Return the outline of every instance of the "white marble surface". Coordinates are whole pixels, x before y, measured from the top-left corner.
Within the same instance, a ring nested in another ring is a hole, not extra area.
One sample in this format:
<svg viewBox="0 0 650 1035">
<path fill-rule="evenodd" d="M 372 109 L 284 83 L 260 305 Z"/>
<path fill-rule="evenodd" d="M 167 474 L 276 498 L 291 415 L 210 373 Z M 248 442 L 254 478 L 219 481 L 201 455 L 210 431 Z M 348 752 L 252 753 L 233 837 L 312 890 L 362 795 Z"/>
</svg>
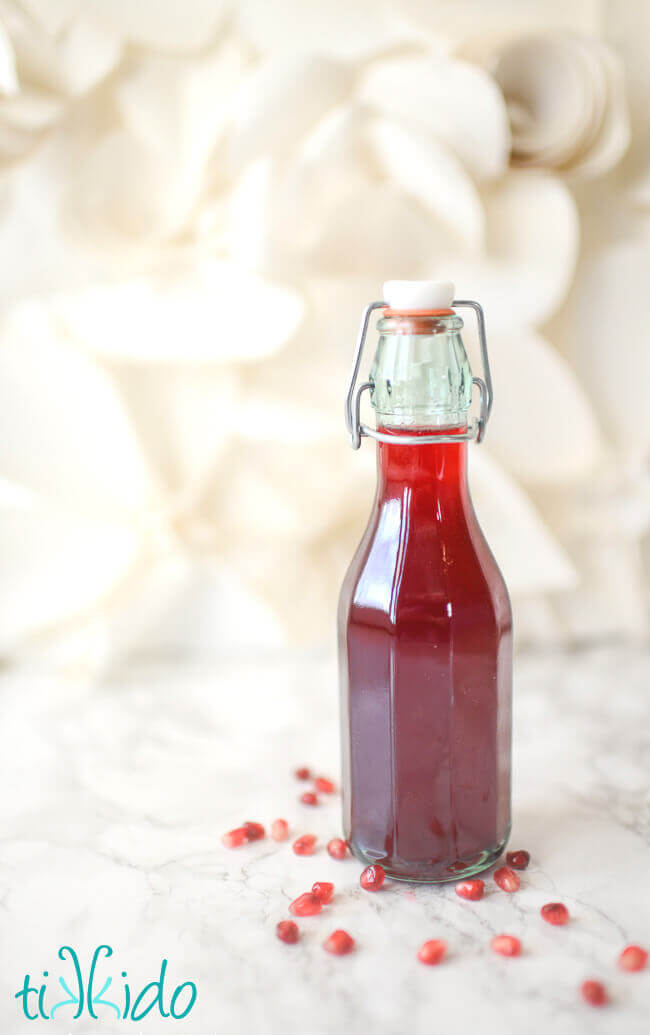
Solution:
<svg viewBox="0 0 650 1035">
<path fill-rule="evenodd" d="M 1 682 L 3 728 L 0 869 L 0 1029 L 8 1035 L 32 1031 L 13 997 L 26 972 L 57 974 L 56 950 L 67 942 L 86 960 L 96 945 L 108 941 L 135 988 L 156 977 L 162 956 L 168 957 L 171 985 L 190 978 L 199 986 L 196 1006 L 183 1022 L 151 1015 L 140 1024 L 118 1021 L 111 1010 L 99 1007 L 100 1020 L 72 1019 L 71 1007 L 62 1008 L 44 1030 L 76 1033 L 159 1032 L 313 1035 L 328 1032 L 382 1035 L 461 1035 L 510 1031 L 641 1035 L 650 1028 L 650 972 L 626 976 L 615 968 L 616 953 L 628 942 L 650 943 L 649 660 L 642 652 L 612 648 L 560 657 L 520 657 L 516 677 L 514 823 L 511 846 L 528 848 L 533 857 L 519 893 L 509 896 L 493 887 L 481 903 L 460 901 L 450 886 L 430 888 L 389 883 L 375 896 L 358 888 L 359 863 L 329 859 L 324 840 L 339 832 L 338 799 L 313 810 L 299 804 L 291 769 L 300 762 L 335 775 L 338 755 L 336 679 L 332 659 L 307 657 L 238 661 L 140 659 L 96 684 L 34 671 L 5 670 Z M 268 839 L 235 852 L 221 848 L 220 834 L 246 818 L 268 822 L 279 814 L 289 819 L 295 832 L 314 831 L 323 839 L 316 855 L 302 859 Z M 283 946 L 273 934 L 290 901 L 318 878 L 336 882 L 337 897 L 322 915 L 302 921 L 303 941 L 295 946 Z M 577 986 L 590 975 L 606 981 L 613 1003 L 600 1012 L 581 1003 Z M 431 936 L 447 938 L 450 958 L 438 968 L 425 968 L 414 959 L 418 945 Z M 341 925 L 357 939 L 356 953 L 332 959 L 320 947 L 325 935 Z M 498 959 L 487 948 L 492 934 L 504 931 L 520 936 L 526 950 L 520 959 Z M 561 898 L 573 917 L 567 928 L 551 928 L 538 917 L 541 904 Z"/>
</svg>

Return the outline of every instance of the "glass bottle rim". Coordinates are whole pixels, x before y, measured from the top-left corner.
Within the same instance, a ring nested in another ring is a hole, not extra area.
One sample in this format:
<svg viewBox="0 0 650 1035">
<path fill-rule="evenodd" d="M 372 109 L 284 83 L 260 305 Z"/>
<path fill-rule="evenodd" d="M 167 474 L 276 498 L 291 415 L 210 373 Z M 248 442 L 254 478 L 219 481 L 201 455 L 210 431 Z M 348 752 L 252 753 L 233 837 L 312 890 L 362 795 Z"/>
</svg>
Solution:
<svg viewBox="0 0 650 1035">
<path fill-rule="evenodd" d="M 390 314 L 380 318 L 377 323 L 377 329 L 380 334 L 419 335 L 432 335 L 460 331 L 464 325 L 464 321 L 455 313 L 432 311 L 424 311 L 402 312 L 390 311 Z"/>
</svg>

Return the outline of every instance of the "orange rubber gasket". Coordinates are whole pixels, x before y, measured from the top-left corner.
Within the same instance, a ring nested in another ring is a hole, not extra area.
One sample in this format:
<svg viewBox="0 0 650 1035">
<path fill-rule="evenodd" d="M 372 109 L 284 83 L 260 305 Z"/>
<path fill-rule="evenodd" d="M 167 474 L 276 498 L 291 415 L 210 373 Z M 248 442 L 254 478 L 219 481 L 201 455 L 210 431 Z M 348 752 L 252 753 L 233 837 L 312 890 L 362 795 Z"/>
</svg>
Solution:
<svg viewBox="0 0 650 1035">
<path fill-rule="evenodd" d="M 455 315 L 455 311 L 450 308 L 426 310 L 427 309 L 409 310 L 397 310 L 386 307 L 383 311 L 383 316 L 389 318 L 394 316 L 399 317 L 417 317 L 438 316 Z"/>
</svg>

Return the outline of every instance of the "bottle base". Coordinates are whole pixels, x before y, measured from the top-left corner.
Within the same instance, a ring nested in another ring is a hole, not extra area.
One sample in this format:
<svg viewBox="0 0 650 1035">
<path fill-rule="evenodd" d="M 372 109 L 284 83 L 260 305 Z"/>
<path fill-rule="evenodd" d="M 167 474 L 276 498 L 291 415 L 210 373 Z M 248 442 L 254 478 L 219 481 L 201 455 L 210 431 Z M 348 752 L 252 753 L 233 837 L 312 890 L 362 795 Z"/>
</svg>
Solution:
<svg viewBox="0 0 650 1035">
<path fill-rule="evenodd" d="M 419 862 L 413 863 L 378 858 L 363 851 L 353 842 L 349 842 L 352 853 L 365 865 L 380 864 L 388 877 L 392 879 L 411 883 L 432 884 L 455 882 L 477 875 L 495 863 L 502 854 L 507 842 L 506 836 L 497 846 L 474 855 L 470 858 L 444 865 Z"/>
</svg>

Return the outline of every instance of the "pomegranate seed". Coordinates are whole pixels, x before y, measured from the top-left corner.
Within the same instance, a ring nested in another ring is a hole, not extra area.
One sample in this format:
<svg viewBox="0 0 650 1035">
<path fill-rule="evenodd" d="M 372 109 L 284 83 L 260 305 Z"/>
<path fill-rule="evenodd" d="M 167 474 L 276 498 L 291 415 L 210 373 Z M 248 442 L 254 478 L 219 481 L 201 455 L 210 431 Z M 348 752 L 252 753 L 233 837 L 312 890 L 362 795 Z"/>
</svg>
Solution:
<svg viewBox="0 0 650 1035">
<path fill-rule="evenodd" d="M 278 842 L 285 841 L 288 837 L 289 829 L 287 821 L 283 819 L 275 819 L 271 825 L 271 835 L 274 840 Z"/>
<path fill-rule="evenodd" d="M 482 898 L 484 893 L 485 885 L 483 880 L 477 878 L 459 882 L 455 887 L 456 894 L 466 899 L 473 900 L 478 900 Z"/>
<path fill-rule="evenodd" d="M 522 871 L 528 867 L 530 860 L 530 852 L 523 850 L 518 850 L 516 851 L 508 852 L 506 855 L 506 861 L 509 866 Z"/>
<path fill-rule="evenodd" d="M 240 827 L 227 832 L 222 837 L 222 843 L 228 848 L 237 848 L 247 843 L 248 839 L 247 832 L 245 827 Z"/>
<path fill-rule="evenodd" d="M 327 845 L 327 850 L 331 857 L 341 861 L 347 855 L 347 844 L 342 838 L 334 838 L 329 841 Z"/>
<path fill-rule="evenodd" d="M 276 935 L 279 939 L 288 944 L 293 944 L 297 942 L 299 938 L 299 929 L 295 922 L 290 920 L 288 921 L 281 921 L 276 926 Z"/>
<path fill-rule="evenodd" d="M 494 952 L 504 956 L 512 957 L 520 955 L 521 951 L 521 943 L 519 939 L 510 935 L 502 934 L 494 937 L 491 942 L 491 947 Z"/>
<path fill-rule="evenodd" d="M 507 867 L 503 867 L 494 872 L 493 876 L 496 884 L 503 890 L 509 893 L 517 891 L 520 887 L 520 879 L 516 873 Z"/>
<path fill-rule="evenodd" d="M 322 908 L 320 899 L 313 892 L 305 892 L 290 904 L 289 911 L 296 916 L 305 916 L 314 915 L 321 912 Z"/>
<path fill-rule="evenodd" d="M 429 965 L 435 965 L 440 963 L 446 955 L 447 945 L 443 940 L 434 939 L 425 942 L 418 951 L 417 958 L 423 963 Z"/>
<path fill-rule="evenodd" d="M 295 854 L 302 855 L 309 855 L 313 854 L 317 839 L 316 835 L 310 834 L 300 835 L 294 842 L 292 846 Z"/>
<path fill-rule="evenodd" d="M 581 994 L 583 999 L 591 1005 L 598 1006 L 603 1006 L 609 1001 L 605 987 L 601 982 L 594 980 L 585 980 L 581 986 Z"/>
<path fill-rule="evenodd" d="M 295 769 L 295 777 L 299 780 L 308 780 L 311 776 L 311 772 L 309 768 L 305 767 Z"/>
<path fill-rule="evenodd" d="M 312 887 L 312 892 L 319 900 L 323 904 L 329 903 L 333 897 L 335 888 L 333 883 L 320 881 L 322 882 L 315 882 Z"/>
<path fill-rule="evenodd" d="M 253 841 L 263 839 L 266 833 L 264 826 L 256 822 L 248 821 L 244 823 L 244 827 L 248 841 Z"/>
<path fill-rule="evenodd" d="M 567 908 L 561 903 L 547 903 L 541 908 L 540 913 L 544 920 L 553 925 L 564 925 L 568 923 L 570 918 Z"/>
<path fill-rule="evenodd" d="M 308 805 L 313 806 L 317 805 L 319 800 L 316 794 L 312 792 L 304 792 L 300 797 L 300 801 L 304 804 Z"/>
<path fill-rule="evenodd" d="M 335 792 L 335 784 L 329 779 L 322 777 L 315 778 L 315 784 L 316 790 L 327 794 L 331 794 Z"/>
<path fill-rule="evenodd" d="M 646 966 L 648 961 L 648 952 L 642 948 L 636 945 L 629 945 L 623 949 L 619 957 L 618 964 L 619 968 L 630 972 L 643 970 Z"/>
<path fill-rule="evenodd" d="M 378 891 L 382 886 L 385 879 L 385 870 L 379 865 L 375 864 L 369 866 L 364 869 L 360 876 L 360 881 L 361 887 L 368 891 Z"/>
<path fill-rule="evenodd" d="M 345 930 L 337 929 L 323 942 L 323 948 L 328 952 L 335 955 L 343 955 L 351 952 L 354 948 L 354 940 Z"/>
</svg>

